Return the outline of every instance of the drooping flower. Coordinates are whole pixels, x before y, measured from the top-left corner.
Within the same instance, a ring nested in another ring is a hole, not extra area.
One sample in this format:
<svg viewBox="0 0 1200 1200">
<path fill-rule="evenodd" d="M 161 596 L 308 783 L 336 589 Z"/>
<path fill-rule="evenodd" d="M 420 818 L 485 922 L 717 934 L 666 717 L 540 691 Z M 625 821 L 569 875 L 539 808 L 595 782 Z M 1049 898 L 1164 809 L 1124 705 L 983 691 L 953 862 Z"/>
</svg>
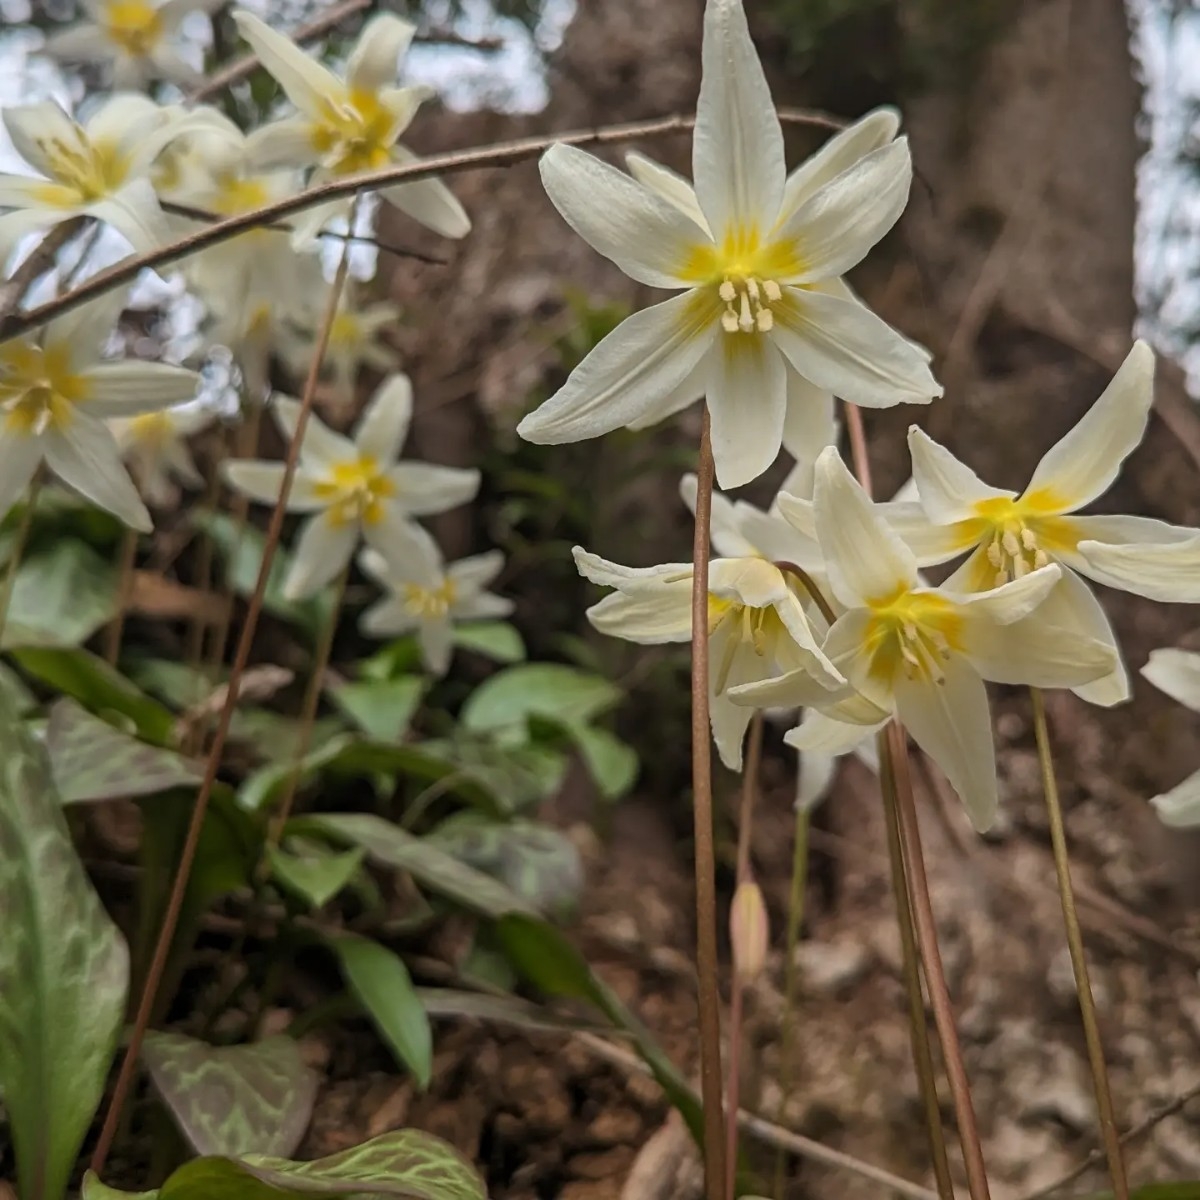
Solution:
<svg viewBox="0 0 1200 1200">
<path fill-rule="evenodd" d="M 710 710 L 712 733 L 722 762 L 735 771 L 741 768 L 743 738 L 752 713 L 730 702 L 727 693 L 737 685 L 787 672 L 807 680 L 813 694 L 844 688 L 844 679 L 820 649 L 804 607 L 806 598 L 796 583 L 768 561 L 759 557 L 718 558 L 710 562 L 708 608 Z M 574 554 L 578 571 L 592 582 L 617 589 L 586 611 L 589 621 L 600 632 L 644 645 L 690 641 L 693 567 L 691 563 L 668 564 L 647 568 L 620 567 L 576 546 Z"/>
<path fill-rule="evenodd" d="M 427 532 L 417 528 L 415 537 L 398 553 L 383 554 L 371 548 L 358 558 L 362 568 L 389 593 L 362 615 L 359 628 L 372 637 L 393 637 L 415 631 L 424 665 L 433 674 L 443 676 L 449 668 L 453 647 L 453 625 L 462 621 L 500 619 L 512 614 L 513 602 L 486 590 L 504 566 L 503 554 L 496 550 L 445 564 L 437 546 Z"/>
<path fill-rule="evenodd" d="M 424 100 L 433 94 L 427 87 L 395 87 L 398 59 L 407 51 L 415 27 L 387 13 L 368 20 L 347 60 L 343 79 L 312 59 L 286 37 L 246 11 L 233 14 L 242 34 L 300 112 L 270 124 L 251 135 L 253 153 L 260 166 L 317 166 L 312 182 L 352 176 L 394 164 L 416 163 L 417 157 L 398 142 Z M 442 181 L 432 177 L 380 189 L 383 197 L 415 220 L 445 237 L 461 238 L 470 230 L 470 221 L 458 200 Z M 323 206 L 297 225 L 300 240 L 315 233 L 327 219 L 348 209 L 348 203 Z"/>
<path fill-rule="evenodd" d="M 204 481 L 196 467 L 186 440 L 212 423 L 216 415 L 211 409 L 194 404 L 110 419 L 109 424 L 121 453 L 146 500 L 153 506 L 167 506 L 175 500 L 177 494 L 172 482 L 173 478 L 189 488 L 200 488 Z"/>
<path fill-rule="evenodd" d="M 193 397 L 199 382 L 197 373 L 175 366 L 131 360 L 102 360 L 101 350 L 121 314 L 122 296 L 114 293 L 68 313 L 27 337 L 0 343 L 0 513 L 7 512 L 22 495 L 43 460 L 55 475 L 96 505 L 111 512 L 134 529 L 147 532 L 153 524 L 122 462 L 120 448 L 104 419 L 150 413 Z"/>
<path fill-rule="evenodd" d="M 517 431 L 531 442 L 558 443 L 582 440 L 619 428 L 659 419 L 703 392 L 707 395 L 718 481 L 727 488 L 751 481 L 770 465 L 781 447 L 788 410 L 789 373 L 816 389 L 868 407 L 927 402 L 941 393 L 922 350 L 893 330 L 844 289 L 839 280 L 892 227 L 907 201 L 912 163 L 905 138 L 878 146 L 805 194 L 803 187 L 787 188 L 782 132 L 739 0 L 708 0 L 705 18 L 702 79 L 693 147 L 696 210 L 644 184 L 580 150 L 557 144 L 541 159 L 542 178 L 550 198 L 576 232 L 638 282 L 682 293 L 632 316 L 598 344 L 557 393 L 522 421 Z M 796 410 L 827 420 L 827 406 L 799 399 Z"/>
<path fill-rule="evenodd" d="M 68 61 L 91 62 L 111 62 L 113 66 L 113 87 L 120 89 L 142 89 L 153 79 L 165 79 L 185 87 L 195 87 L 203 81 L 203 76 L 184 60 L 170 44 L 185 16 L 193 12 L 210 13 L 216 10 L 225 0 L 82 0 L 89 19 L 51 36 L 44 47 L 47 53 Z"/>
<path fill-rule="evenodd" d="M 908 728 L 917 744 L 939 764 L 958 793 L 977 829 L 990 828 L 998 800 L 991 721 L 984 680 L 1044 687 L 1076 686 L 1111 672 L 1115 658 L 1110 646 L 1042 619 L 1038 608 L 1062 575 L 1056 564 L 1044 565 L 991 589 L 970 594 L 922 585 L 915 556 L 885 521 L 831 447 L 821 455 L 816 468 L 815 524 L 833 597 L 843 610 L 823 643 L 824 654 L 855 690 L 853 696 L 824 701 L 803 671 L 733 690 L 734 701 L 759 705 L 804 703 L 843 723 L 876 726 L 894 715 Z M 813 734 L 801 724 L 786 740 L 803 752 Z M 827 751 L 834 731 L 818 722 L 817 735 Z"/>
<path fill-rule="evenodd" d="M 402 557 L 418 534 L 413 518 L 447 511 L 472 499 L 479 487 L 479 471 L 397 461 L 412 418 L 412 392 L 408 377 L 398 374 L 384 381 L 367 406 L 351 438 L 335 433 L 313 414 L 307 421 L 287 509 L 311 514 L 299 538 L 285 591 L 292 599 L 307 596 L 335 578 L 350 560 L 360 537 L 386 556 Z M 278 501 L 285 469 L 282 462 L 245 461 L 225 463 L 224 474 L 229 483 L 258 502 L 273 504 Z M 278 395 L 272 407 L 281 430 L 289 441 L 294 434 L 300 406 L 297 401 Z"/>
<path fill-rule="evenodd" d="M 1044 619 L 1101 640 L 1113 648 L 1118 663 L 1110 676 L 1076 689 L 1086 700 L 1110 706 L 1129 698 L 1129 685 L 1111 627 L 1099 602 L 1079 575 L 1152 599 L 1188 603 L 1200 602 L 1200 532 L 1144 517 L 1075 514 L 1107 491 L 1119 474 L 1122 462 L 1142 440 L 1153 400 L 1154 355 L 1147 345 L 1139 340 L 1092 409 L 1041 460 L 1025 490 L 1019 494 L 989 486 L 947 450 L 914 427 L 908 435 L 920 505 L 917 515 L 893 512 L 895 526 L 925 563 L 944 562 L 970 550 L 970 556 L 946 585 L 964 591 L 979 591 L 1021 576 L 1051 561 L 1062 566 L 1062 579 L 1040 610 Z"/>
<path fill-rule="evenodd" d="M 1195 712 L 1200 713 L 1200 654 L 1172 648 L 1154 650 L 1140 673 L 1157 688 Z M 1192 827 L 1200 824 L 1200 769 L 1169 791 L 1154 797 L 1152 801 L 1162 822 L 1173 827 Z"/>
<path fill-rule="evenodd" d="M 82 125 L 73 120 L 53 100 L 5 108 L 1 116 L 19 155 L 44 178 L 0 173 L 0 206 L 16 210 L 0 217 L 0 260 L 4 260 L 21 237 L 79 216 L 91 216 L 117 229 L 137 250 L 146 251 L 168 239 L 169 229 L 148 176 L 155 158 L 171 136 L 172 111 L 158 106 L 142 95 L 120 94 L 112 97 Z"/>
</svg>

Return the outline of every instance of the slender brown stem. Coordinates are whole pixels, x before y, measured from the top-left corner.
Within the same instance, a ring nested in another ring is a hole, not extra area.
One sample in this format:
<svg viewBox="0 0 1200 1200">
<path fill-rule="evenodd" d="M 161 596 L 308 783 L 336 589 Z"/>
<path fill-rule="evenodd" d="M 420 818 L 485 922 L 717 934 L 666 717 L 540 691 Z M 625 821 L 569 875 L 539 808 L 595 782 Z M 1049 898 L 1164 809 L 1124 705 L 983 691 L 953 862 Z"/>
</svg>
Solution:
<svg viewBox="0 0 1200 1200">
<path fill-rule="evenodd" d="M 954 1194 L 938 1097 L 935 1070 L 928 1033 L 909 893 L 909 885 L 900 832 L 895 775 L 890 742 L 887 733 L 881 732 L 877 737 L 881 782 L 894 899 L 901 942 L 903 974 L 908 1002 L 913 1059 L 918 1078 L 938 1193 L 942 1200 L 953 1200 Z"/>
<path fill-rule="evenodd" d="M 138 532 L 128 527 L 123 534 L 119 552 L 119 559 L 116 614 L 105 629 L 103 643 L 103 656 L 110 665 L 115 665 L 119 656 L 123 637 L 126 615 L 133 594 L 133 578 L 138 540 Z"/>
<path fill-rule="evenodd" d="M 180 915 L 205 816 L 215 783 L 238 697 L 240 681 L 250 655 L 268 579 L 282 532 L 285 511 L 299 457 L 299 449 L 308 421 L 339 298 L 347 276 L 350 255 L 344 249 L 328 297 L 304 387 L 293 436 L 288 447 L 279 499 L 271 513 L 255 588 L 248 603 L 220 716 L 191 818 L 154 952 L 124 1056 L 91 1161 L 91 1169 L 100 1175 L 109 1154 L 119 1119 L 132 1087 L 139 1056 Z"/>
<path fill-rule="evenodd" d="M 1105 1154 L 1116 1200 L 1128 1200 L 1129 1190 L 1095 1003 L 1087 966 L 1082 933 L 1075 904 L 1063 816 L 1057 788 L 1049 730 L 1043 695 L 1038 688 L 1030 688 L 1036 738 L 1044 793 L 1048 812 L 1053 852 L 1064 921 L 1093 1081 Z"/>
<path fill-rule="evenodd" d="M 971 1200 L 989 1200 L 990 1194 L 977 1122 L 938 942 L 909 767 L 906 739 L 902 727 L 893 719 L 886 731 L 890 742 L 904 859 L 908 872 L 918 945 L 936 1026 L 942 1046 L 963 1152 Z"/>
<path fill-rule="evenodd" d="M 215 557 L 215 544 L 212 536 L 201 528 L 198 532 L 198 544 L 196 556 L 196 589 L 203 594 L 211 594 L 213 590 L 213 572 Z M 211 624 L 206 613 L 195 613 L 192 618 L 188 629 L 184 653 L 186 665 L 194 672 L 200 671 L 203 657 L 205 635 Z M 219 466 L 214 464 L 201 505 L 201 510 L 210 516 L 215 513 L 220 489 L 220 479 Z"/>
<path fill-rule="evenodd" d="M 42 483 L 42 472 L 39 468 L 32 479 L 11 549 L 4 577 L 3 590 L 0 594 L 0 642 L 2 642 L 18 572 L 28 544 Z"/>
<path fill-rule="evenodd" d="M 836 621 L 836 615 L 831 606 L 810 574 L 796 564 L 788 561 L 781 560 L 773 563 L 781 572 L 793 575 L 803 587 L 827 621 L 831 625 Z"/>
<path fill-rule="evenodd" d="M 859 482 L 868 495 L 874 494 L 868 448 L 861 411 L 858 406 L 847 402 L 844 406 L 854 472 Z"/>
<path fill-rule="evenodd" d="M 698 993 L 702 1096 L 705 1134 L 704 1157 L 707 1200 L 733 1200 L 725 1197 L 724 1144 L 717 933 L 709 691 L 708 630 L 708 580 L 711 507 L 714 473 L 709 416 L 705 407 L 698 466 L 693 557 L 691 672 L 693 808 L 694 821 Z"/>
</svg>

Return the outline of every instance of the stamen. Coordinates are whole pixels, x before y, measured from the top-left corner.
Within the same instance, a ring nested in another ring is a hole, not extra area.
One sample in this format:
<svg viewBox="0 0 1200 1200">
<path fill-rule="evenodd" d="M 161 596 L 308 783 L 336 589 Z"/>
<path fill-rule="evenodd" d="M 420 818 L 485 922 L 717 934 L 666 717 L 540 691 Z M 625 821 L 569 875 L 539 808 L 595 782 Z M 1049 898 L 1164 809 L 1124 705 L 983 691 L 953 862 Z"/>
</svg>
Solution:
<svg viewBox="0 0 1200 1200">
<path fill-rule="evenodd" d="M 992 566 L 998 569 L 1002 568 L 1004 560 L 1003 552 L 998 541 L 994 540 L 989 545 L 986 552 L 988 560 Z"/>
<path fill-rule="evenodd" d="M 721 300 L 728 304 L 732 303 L 736 296 L 736 289 L 732 281 L 725 279 L 720 286 L 718 294 Z"/>
<path fill-rule="evenodd" d="M 1029 551 L 1035 551 L 1038 547 L 1037 539 L 1033 531 L 1027 527 L 1023 527 L 1021 534 L 1021 542 L 1025 549 Z"/>
<path fill-rule="evenodd" d="M 782 296 L 781 287 L 776 281 L 768 279 L 763 281 L 763 291 L 769 304 L 780 300 Z"/>
<path fill-rule="evenodd" d="M 1011 529 L 1004 532 L 1002 538 L 1002 545 L 1007 554 L 1014 558 L 1019 556 L 1021 547 L 1020 542 L 1014 532 Z"/>
</svg>

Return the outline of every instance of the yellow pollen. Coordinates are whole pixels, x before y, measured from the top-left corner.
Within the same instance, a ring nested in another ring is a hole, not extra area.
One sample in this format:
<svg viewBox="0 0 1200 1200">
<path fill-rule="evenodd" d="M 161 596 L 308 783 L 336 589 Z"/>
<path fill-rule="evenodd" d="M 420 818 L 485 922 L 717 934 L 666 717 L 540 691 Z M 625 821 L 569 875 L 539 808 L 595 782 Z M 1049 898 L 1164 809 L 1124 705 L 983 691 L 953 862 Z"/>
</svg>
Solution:
<svg viewBox="0 0 1200 1200">
<path fill-rule="evenodd" d="M 1034 494 L 1013 499 L 1000 497 L 979 502 L 975 507 L 980 526 L 980 544 L 984 546 L 987 563 L 993 569 L 990 577 L 980 577 L 975 582 L 978 587 L 1000 586 L 1049 564 L 1053 553 L 1072 549 L 1078 540 L 1073 531 L 1070 519 L 1048 510 L 1054 502 L 1053 498 Z"/>
<path fill-rule="evenodd" d="M 164 31 L 161 15 L 151 0 L 109 0 L 104 13 L 103 23 L 109 38 L 133 57 L 146 57 L 162 37 Z"/>
<path fill-rule="evenodd" d="M 393 116 L 373 92 L 357 89 L 348 89 L 339 104 L 326 100 L 322 121 L 312 130 L 313 146 L 321 153 L 334 155 L 329 167 L 335 175 L 355 174 L 384 167 L 391 159 L 390 149 L 398 134 Z"/>
<path fill-rule="evenodd" d="M 961 618 L 951 603 L 937 594 L 904 591 L 871 604 L 872 614 L 865 637 L 871 676 L 890 685 L 901 670 L 907 678 L 940 683 L 944 681 L 944 662 L 961 649 Z"/>
<path fill-rule="evenodd" d="M 453 580 L 446 576 L 437 587 L 426 587 L 412 583 L 404 585 L 403 591 L 405 606 L 412 615 L 423 618 L 434 618 L 447 616 L 456 598 L 456 588 Z"/>
<path fill-rule="evenodd" d="M 13 344 L 0 350 L 0 408 L 6 429 L 27 436 L 38 436 L 50 429 L 64 429 L 72 418 L 74 405 L 88 398 L 86 380 L 72 372 L 69 350 L 59 344 L 46 348 L 26 342 Z"/>
<path fill-rule="evenodd" d="M 359 521 L 371 525 L 379 523 L 385 516 L 385 502 L 396 494 L 395 486 L 372 456 L 364 455 L 356 459 L 338 463 L 329 468 L 326 478 L 316 484 L 314 490 L 317 497 L 330 503 L 329 518 L 336 525 Z"/>
<path fill-rule="evenodd" d="M 728 622 L 732 627 L 726 640 L 720 662 L 714 666 L 714 686 L 717 694 L 723 693 L 726 688 L 736 652 L 742 645 L 748 645 L 761 659 L 770 655 L 781 637 L 786 636 L 786 631 L 774 607 L 755 607 L 741 604 L 736 601 L 710 593 L 708 600 L 708 630 L 710 638 L 722 624 Z"/>
</svg>

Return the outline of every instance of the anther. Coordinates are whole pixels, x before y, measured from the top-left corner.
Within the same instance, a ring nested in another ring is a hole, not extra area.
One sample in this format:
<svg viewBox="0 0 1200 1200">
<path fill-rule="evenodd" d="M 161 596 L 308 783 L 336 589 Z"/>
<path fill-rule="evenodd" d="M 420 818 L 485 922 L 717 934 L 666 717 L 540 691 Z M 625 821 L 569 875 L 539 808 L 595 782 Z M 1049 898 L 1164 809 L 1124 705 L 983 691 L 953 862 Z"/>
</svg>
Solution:
<svg viewBox="0 0 1200 1200">
<path fill-rule="evenodd" d="M 762 287 L 768 303 L 772 303 L 780 300 L 782 295 L 781 288 L 776 281 L 768 279 L 763 281 Z"/>
<path fill-rule="evenodd" d="M 997 541 L 993 541 L 989 545 L 986 552 L 988 560 L 992 566 L 998 569 L 1002 568 L 1004 560 L 1004 555 L 1002 549 Z"/>
<path fill-rule="evenodd" d="M 1022 544 L 1027 551 L 1036 551 L 1038 546 L 1036 535 L 1028 528 L 1023 526 L 1021 536 Z"/>
<path fill-rule="evenodd" d="M 1039 569 L 1048 565 L 1049 561 L 1048 557 L 1042 549 L 1037 549 L 1034 555 L 1034 566 Z"/>
<path fill-rule="evenodd" d="M 737 294 L 735 286 L 730 280 L 726 279 L 721 283 L 718 294 L 721 300 L 726 303 L 732 303 Z"/>
<path fill-rule="evenodd" d="M 1021 548 L 1020 542 L 1015 534 L 1012 530 L 1006 530 L 1003 535 L 1002 540 L 1002 544 L 1004 549 L 1011 557 L 1015 558 L 1019 556 Z"/>
</svg>

